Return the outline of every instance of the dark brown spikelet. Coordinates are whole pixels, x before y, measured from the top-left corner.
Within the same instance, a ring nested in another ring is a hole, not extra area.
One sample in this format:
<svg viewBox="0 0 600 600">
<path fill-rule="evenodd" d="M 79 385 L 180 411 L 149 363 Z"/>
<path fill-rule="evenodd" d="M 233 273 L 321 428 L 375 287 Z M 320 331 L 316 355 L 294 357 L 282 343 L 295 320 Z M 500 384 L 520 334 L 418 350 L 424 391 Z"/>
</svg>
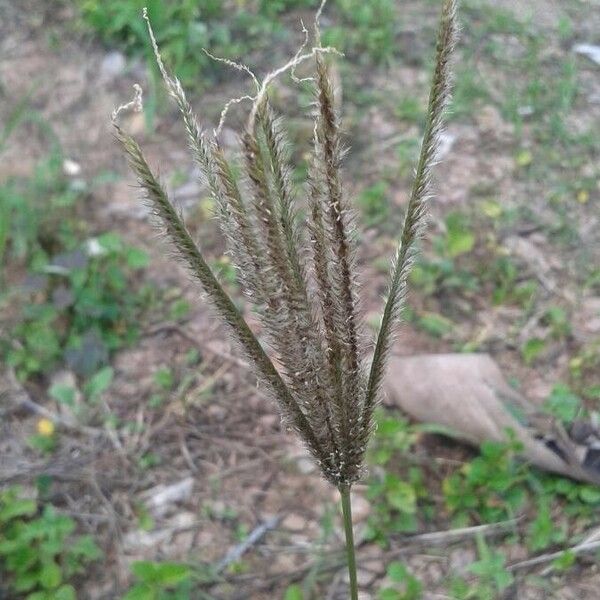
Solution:
<svg viewBox="0 0 600 600">
<path fill-rule="evenodd" d="M 315 155 L 313 163 L 317 172 L 315 185 L 320 189 L 323 207 L 321 214 L 316 214 L 315 233 L 322 229 L 325 234 L 324 243 L 329 250 L 317 260 L 325 261 L 326 267 L 320 266 L 321 294 L 324 321 L 332 331 L 328 334 L 330 358 L 337 364 L 329 369 L 336 379 L 340 434 L 342 448 L 342 478 L 351 482 L 360 476 L 362 454 L 358 445 L 359 439 L 360 416 L 362 411 L 364 388 L 362 380 L 362 357 L 360 349 L 362 323 L 357 306 L 357 295 L 355 253 L 355 236 L 351 211 L 343 192 L 341 180 L 342 148 L 339 123 L 335 108 L 335 98 L 328 67 L 322 57 L 317 56 L 317 112 L 315 132 Z"/>
</svg>

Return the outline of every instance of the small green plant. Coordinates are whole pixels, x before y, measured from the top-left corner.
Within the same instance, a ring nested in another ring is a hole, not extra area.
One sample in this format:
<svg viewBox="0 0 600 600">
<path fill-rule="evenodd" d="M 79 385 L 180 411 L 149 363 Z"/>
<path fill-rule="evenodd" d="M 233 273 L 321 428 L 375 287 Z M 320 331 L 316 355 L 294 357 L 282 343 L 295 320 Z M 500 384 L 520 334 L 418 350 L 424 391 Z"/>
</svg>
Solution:
<svg viewBox="0 0 600 600">
<path fill-rule="evenodd" d="M 138 561 L 132 564 L 131 569 L 136 579 L 135 583 L 121 600 L 191 600 L 192 587 L 194 579 L 194 570 L 189 566 L 181 563 L 167 562 Z"/>
<path fill-rule="evenodd" d="M 85 24 L 97 32 L 104 41 L 118 44 L 131 54 L 144 54 L 148 49 L 145 28 L 138 18 L 142 8 L 147 6 L 149 13 L 161 32 L 161 41 L 165 54 L 174 65 L 179 76 L 186 82 L 198 81 L 201 70 L 214 71 L 214 63 L 203 53 L 202 48 L 210 48 L 215 52 L 236 53 L 245 49 L 235 46 L 231 31 L 222 20 L 224 12 L 221 1 L 215 0 L 177 0 L 167 3 L 156 0 L 132 0 L 120 1 L 78 0 L 81 10 L 81 16 Z"/>
<path fill-rule="evenodd" d="M 507 570 L 505 564 L 506 560 L 503 554 L 490 548 L 482 535 L 478 535 L 476 538 L 479 560 L 473 563 L 469 567 L 469 571 L 478 577 L 478 582 L 473 586 L 466 589 L 466 593 L 460 594 L 458 597 L 465 600 L 472 598 L 479 600 L 492 600 L 499 597 L 502 592 L 513 583 L 514 579 L 513 575 Z"/>
<path fill-rule="evenodd" d="M 371 502 L 374 509 L 368 520 L 365 537 L 383 546 L 388 546 L 391 535 L 417 531 L 419 523 L 418 513 L 427 519 L 430 515 L 431 506 L 427 501 L 428 496 L 422 471 L 419 467 L 411 465 L 411 450 L 417 440 L 421 428 L 409 425 L 405 419 L 399 418 L 377 411 L 375 418 L 377 425 L 376 432 L 368 457 L 369 464 L 376 466 L 368 484 L 367 497 Z M 410 465 L 400 473 L 394 468 L 396 464 Z"/>
<path fill-rule="evenodd" d="M 366 2 L 359 0 L 337 0 L 336 4 L 343 20 L 346 25 L 331 28 L 325 32 L 324 38 L 326 42 L 341 50 L 357 56 L 365 55 L 378 62 L 390 59 L 394 51 L 395 25 L 397 21 L 394 0 L 373 0 Z"/>
<path fill-rule="evenodd" d="M 527 544 L 531 551 L 539 551 L 544 550 L 550 546 L 555 544 L 564 543 L 567 538 L 567 533 L 565 523 L 559 524 L 556 519 L 552 514 L 552 504 L 549 496 L 545 495 L 540 497 L 535 518 L 529 525 L 527 535 Z"/>
<path fill-rule="evenodd" d="M 283 600 L 304 600 L 304 595 L 301 586 L 295 584 L 291 584 L 293 585 L 288 586 L 283 596 Z"/>
<path fill-rule="evenodd" d="M 544 403 L 544 408 L 547 412 L 555 417 L 561 422 L 566 425 L 572 423 L 583 411 L 583 407 L 581 399 L 565 384 L 556 384 L 547 398 Z"/>
<path fill-rule="evenodd" d="M 387 566 L 386 574 L 393 584 L 392 586 L 383 588 L 378 592 L 378 600 L 418 600 L 422 594 L 422 585 L 420 581 L 412 575 L 404 564 L 394 561 Z"/>
<path fill-rule="evenodd" d="M 101 553 L 91 536 L 78 536 L 74 534 L 75 522 L 69 517 L 59 514 L 52 505 L 47 504 L 39 509 L 36 501 L 23 496 L 22 490 L 17 487 L 12 487 L 0 492 L 0 581 L 7 584 L 12 598 L 21 597 L 27 600 L 76 600 L 76 588 L 71 582 L 73 578 L 82 573 L 90 563 L 100 558 Z"/>
<path fill-rule="evenodd" d="M 396 534 L 414 532 L 418 529 L 417 504 L 420 495 L 423 500 L 425 487 L 422 477 L 422 473 L 417 467 L 409 469 L 408 477 L 404 479 L 392 473 L 388 472 L 380 479 L 370 483 L 368 488 L 367 497 L 375 507 L 374 514 L 369 518 L 366 538 L 385 546 L 389 543 L 390 537 Z"/>
<path fill-rule="evenodd" d="M 515 456 L 523 447 L 513 436 L 509 436 L 509 442 L 483 442 L 479 455 L 443 481 L 443 490 L 447 509 L 453 514 L 455 523 L 460 524 L 468 523 L 472 519 L 493 522 L 513 517 L 515 513 L 524 503 L 527 497 L 525 482 L 529 468 L 515 460 Z"/>
<path fill-rule="evenodd" d="M 456 211 L 448 214 L 445 220 L 445 232 L 433 238 L 433 246 L 434 258 L 430 259 L 423 257 L 419 259 L 411 274 L 411 282 L 429 295 L 433 294 L 438 295 L 451 291 L 455 293 L 471 293 L 478 289 L 478 281 L 474 274 L 468 270 L 460 266 L 461 258 L 471 253 L 475 245 L 476 239 L 466 215 Z"/>
<path fill-rule="evenodd" d="M 157 30 L 162 53 L 173 67 L 176 74 L 188 86 L 198 86 L 206 80 L 215 80 L 221 72 L 215 62 L 202 50 L 206 49 L 215 55 L 236 58 L 267 44 L 267 40 L 281 32 L 282 26 L 277 18 L 282 11 L 314 5 L 314 0 L 260 0 L 256 3 L 236 2 L 230 6 L 219 0 L 172 0 L 168 2 L 157 0 L 77 0 L 83 23 L 97 33 L 104 42 L 120 46 L 130 55 L 145 55 L 151 59 L 152 55 L 145 28 L 139 17 L 143 8 L 147 7 L 148 13 Z"/>
<path fill-rule="evenodd" d="M 422 125 L 425 119 L 425 116 L 422 102 L 417 98 L 413 96 L 403 96 L 397 104 L 395 112 L 396 116 L 402 121 L 417 125 Z"/>
<path fill-rule="evenodd" d="M 38 163 L 29 177 L 10 177 L 0 185 L 0 273 L 7 264 L 14 263 L 36 266 L 45 263 L 50 255 L 67 248 L 72 248 L 76 236 L 77 222 L 71 215 L 74 207 L 84 191 L 78 183 L 67 179 L 62 172 L 63 159 L 60 152 L 56 151 L 51 155 Z"/>
<path fill-rule="evenodd" d="M 491 299 L 494 304 L 501 304 L 506 303 L 515 304 L 527 310 L 531 307 L 535 299 L 536 293 L 538 286 L 537 282 L 530 280 L 520 281 L 520 269 L 514 260 L 509 256 L 502 255 L 490 261 L 491 263 L 482 277 L 484 280 L 490 282 L 492 286 Z"/>
<path fill-rule="evenodd" d="M 42 418 L 37 422 L 37 432 L 29 437 L 27 441 L 30 447 L 44 454 L 51 454 L 55 449 L 57 442 L 57 435 L 54 423 L 48 419 Z"/>
<path fill-rule="evenodd" d="M 357 204 L 361 210 L 365 220 L 365 226 L 369 227 L 379 225 L 389 219 L 390 209 L 387 198 L 388 188 L 386 182 L 380 181 L 367 188 L 360 193 L 357 199 Z"/>
<path fill-rule="evenodd" d="M 38 287 L 35 291 L 37 302 L 24 305 L 21 318 L 1 345 L 6 361 L 13 366 L 21 379 L 47 372 L 63 361 L 79 375 L 90 376 L 105 365 L 110 353 L 135 339 L 139 313 L 144 303 L 143 297 L 129 290 L 128 280 L 133 272 L 146 264 L 146 254 L 126 245 L 115 234 L 107 233 L 93 239 L 69 252 L 61 254 L 44 261 L 37 270 Z"/>
</svg>

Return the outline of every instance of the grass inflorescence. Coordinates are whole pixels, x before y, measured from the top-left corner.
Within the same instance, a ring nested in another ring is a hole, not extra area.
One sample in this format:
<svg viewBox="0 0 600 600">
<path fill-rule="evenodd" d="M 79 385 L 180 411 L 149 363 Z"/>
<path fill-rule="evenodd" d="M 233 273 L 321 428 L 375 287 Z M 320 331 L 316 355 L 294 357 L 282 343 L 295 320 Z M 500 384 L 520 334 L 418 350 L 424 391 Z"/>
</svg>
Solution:
<svg viewBox="0 0 600 600">
<path fill-rule="evenodd" d="M 356 256 L 357 240 L 354 214 L 343 185 L 342 166 L 345 151 L 328 58 L 334 50 L 321 46 L 318 21 L 324 1 L 315 20 L 315 45 L 308 51 L 304 46 L 289 63 L 260 81 L 243 65 L 223 61 L 251 75 L 256 86 L 251 111 L 241 138 L 242 169 L 228 158 L 216 135 L 226 115 L 225 109 L 216 132 L 203 131 L 179 81 L 167 72 L 147 16 L 148 26 L 158 65 L 170 96 L 181 112 L 191 152 L 215 202 L 220 223 L 243 289 L 260 316 L 271 356 L 267 353 L 209 266 L 138 145 L 117 123 L 122 108 L 140 108 L 141 97 L 115 111 L 112 118 L 117 136 L 157 218 L 193 276 L 200 280 L 209 301 L 228 327 L 260 380 L 277 402 L 287 424 L 302 437 L 326 479 L 341 490 L 351 568 L 354 563 L 349 497 L 350 486 L 361 477 L 365 451 L 373 426 L 373 411 L 381 396 L 386 363 L 406 293 L 407 281 L 424 224 L 442 121 L 450 90 L 450 61 L 456 35 L 456 0 L 444 0 L 437 42 L 437 55 L 427 114 L 426 127 L 400 242 L 393 262 L 388 294 L 372 357 L 368 362 L 370 342 L 366 339 L 363 314 L 360 309 Z M 269 84 L 279 75 L 308 60 L 314 60 L 314 132 L 307 186 L 307 222 L 300 222 L 298 193 L 290 181 L 291 166 L 285 132 L 269 101 Z M 357 584 L 351 573 L 351 586 L 354 598 Z"/>
</svg>

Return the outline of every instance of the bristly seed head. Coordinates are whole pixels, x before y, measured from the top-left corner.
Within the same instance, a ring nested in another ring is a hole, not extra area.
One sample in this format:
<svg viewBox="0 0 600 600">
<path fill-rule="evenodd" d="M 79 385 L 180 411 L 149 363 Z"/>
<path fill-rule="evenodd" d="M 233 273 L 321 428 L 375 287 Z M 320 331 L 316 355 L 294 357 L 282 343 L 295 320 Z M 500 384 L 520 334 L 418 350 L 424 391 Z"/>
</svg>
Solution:
<svg viewBox="0 0 600 600">
<path fill-rule="evenodd" d="M 141 109 L 141 88 L 137 86 L 134 100 L 117 108 L 111 116 L 117 136 L 151 205 L 180 256 L 203 287 L 205 295 L 225 323 L 259 379 L 279 405 L 285 430 L 295 430 L 303 439 L 326 479 L 343 490 L 364 475 L 364 454 L 374 426 L 372 413 L 380 397 L 385 367 L 406 294 L 407 278 L 415 256 L 415 245 L 423 231 L 427 201 L 431 194 L 431 174 L 438 149 L 443 116 L 450 94 L 450 60 L 456 37 L 456 0 L 443 0 L 437 45 L 437 55 L 429 102 L 425 133 L 400 243 L 393 262 L 389 291 L 369 368 L 365 365 L 364 320 L 360 306 L 357 282 L 355 221 L 342 184 L 341 166 L 345 152 L 326 55 L 338 52 L 320 45 L 319 20 L 326 0 L 322 0 L 315 19 L 315 46 L 307 51 L 308 32 L 302 23 L 305 40 L 293 59 L 260 81 L 245 65 L 207 55 L 251 76 L 256 92 L 227 102 L 215 132 L 209 136 L 201 129 L 179 81 L 166 70 L 145 9 L 144 14 L 156 60 L 169 93 L 182 115 L 191 152 L 216 204 L 220 225 L 245 295 L 258 309 L 267 343 L 279 366 L 275 365 L 213 273 L 145 159 L 139 145 L 117 124 L 121 112 Z M 315 114 L 313 144 L 307 185 L 308 209 L 305 227 L 300 223 L 295 189 L 291 181 L 292 166 L 285 133 L 269 102 L 269 84 L 289 70 L 293 80 L 315 82 Z M 253 103 L 242 139 L 244 185 L 239 180 L 237 168 L 229 162 L 216 139 L 231 105 L 247 100 Z M 315 78 L 300 80 L 295 76 L 296 66 L 312 58 L 316 65 Z"/>
</svg>

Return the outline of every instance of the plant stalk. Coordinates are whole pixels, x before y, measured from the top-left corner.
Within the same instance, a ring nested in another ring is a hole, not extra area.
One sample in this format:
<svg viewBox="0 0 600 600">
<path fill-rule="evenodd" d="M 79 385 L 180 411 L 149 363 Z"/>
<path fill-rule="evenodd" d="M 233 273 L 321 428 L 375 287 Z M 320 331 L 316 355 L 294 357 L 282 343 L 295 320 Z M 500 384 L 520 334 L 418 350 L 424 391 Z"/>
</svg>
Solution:
<svg viewBox="0 0 600 600">
<path fill-rule="evenodd" d="M 350 600 L 358 600 L 358 591 L 356 563 L 351 505 L 350 486 L 346 485 L 338 487 L 341 497 L 345 536 L 350 588 Z"/>
</svg>

